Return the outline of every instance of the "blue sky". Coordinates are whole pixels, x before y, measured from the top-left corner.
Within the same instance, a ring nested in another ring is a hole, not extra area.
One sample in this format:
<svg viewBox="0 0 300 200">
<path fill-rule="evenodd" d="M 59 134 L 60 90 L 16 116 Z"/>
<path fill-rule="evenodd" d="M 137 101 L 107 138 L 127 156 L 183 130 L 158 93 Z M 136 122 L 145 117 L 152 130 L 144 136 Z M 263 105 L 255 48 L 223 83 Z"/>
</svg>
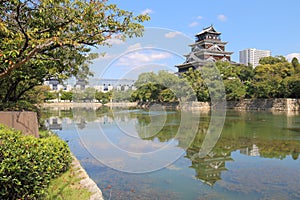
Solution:
<svg viewBox="0 0 300 200">
<path fill-rule="evenodd" d="M 223 41 L 227 41 L 226 51 L 234 52 L 231 60 L 239 62 L 239 51 L 248 48 L 266 49 L 271 50 L 272 56 L 281 55 L 286 56 L 293 53 L 300 53 L 300 0 L 289 0 L 285 1 L 277 0 L 254 0 L 250 1 L 236 0 L 187 0 L 183 1 L 157 0 L 113 0 L 108 2 L 117 4 L 119 8 L 131 11 L 136 14 L 147 13 L 151 16 L 151 20 L 143 24 L 148 30 L 155 32 L 153 37 L 146 33 L 147 37 L 130 40 L 123 42 L 112 40 L 113 47 L 109 49 L 101 47 L 96 51 L 101 52 L 106 52 L 106 55 L 96 60 L 92 66 L 92 70 L 96 72 L 96 77 L 113 78 L 123 78 L 128 76 L 127 72 L 134 70 L 145 68 L 149 71 L 149 68 L 170 68 L 176 71 L 175 64 L 181 64 L 184 60 L 181 54 L 187 54 L 189 50 L 188 44 L 192 43 L 194 39 L 194 35 L 199 32 L 204 28 L 213 24 L 216 30 L 222 33 L 221 37 Z M 173 44 L 163 44 L 168 39 L 172 40 Z M 129 50 L 134 51 L 126 54 Z"/>
</svg>

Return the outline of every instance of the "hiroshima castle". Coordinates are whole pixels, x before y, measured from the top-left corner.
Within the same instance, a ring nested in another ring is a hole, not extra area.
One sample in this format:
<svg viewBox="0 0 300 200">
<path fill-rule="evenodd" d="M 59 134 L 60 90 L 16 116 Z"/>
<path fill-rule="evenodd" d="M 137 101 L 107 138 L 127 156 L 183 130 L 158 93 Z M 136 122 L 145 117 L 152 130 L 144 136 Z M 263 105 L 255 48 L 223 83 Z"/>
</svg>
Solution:
<svg viewBox="0 0 300 200">
<path fill-rule="evenodd" d="M 231 54 L 234 52 L 227 52 L 225 49 L 226 42 L 221 41 L 221 36 L 220 38 L 221 33 L 216 31 L 212 25 L 206 28 L 205 28 L 199 33 L 195 35 L 196 39 L 194 44 L 189 45 L 191 48 L 191 52 L 187 55 L 183 55 L 187 58 L 186 59 L 184 63 L 176 66 L 178 68 L 178 72 L 181 73 L 185 72 L 190 68 L 197 69 L 197 68 L 206 64 L 209 62 L 224 61 L 233 63 L 231 60 Z"/>
</svg>

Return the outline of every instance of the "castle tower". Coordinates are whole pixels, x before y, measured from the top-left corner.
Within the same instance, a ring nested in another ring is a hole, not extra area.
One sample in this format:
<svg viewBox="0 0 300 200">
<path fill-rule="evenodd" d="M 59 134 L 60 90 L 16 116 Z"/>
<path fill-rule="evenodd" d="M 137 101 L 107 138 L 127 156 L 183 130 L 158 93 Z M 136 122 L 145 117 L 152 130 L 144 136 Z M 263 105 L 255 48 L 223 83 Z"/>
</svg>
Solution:
<svg viewBox="0 0 300 200">
<path fill-rule="evenodd" d="M 186 59 L 186 60 L 183 64 L 177 65 L 175 66 L 178 68 L 178 72 L 181 73 L 186 71 L 190 68 L 196 69 L 199 67 L 204 65 L 209 62 L 215 62 L 220 60 L 223 61 L 231 62 L 231 57 L 230 57 L 233 52 L 229 52 L 225 51 L 225 46 L 228 42 L 223 42 L 220 37 L 221 33 L 216 31 L 212 25 L 206 28 L 205 28 L 199 33 L 195 35 L 195 43 L 188 46 L 192 47 L 191 48 L 191 52 L 187 55 L 185 55 Z"/>
</svg>

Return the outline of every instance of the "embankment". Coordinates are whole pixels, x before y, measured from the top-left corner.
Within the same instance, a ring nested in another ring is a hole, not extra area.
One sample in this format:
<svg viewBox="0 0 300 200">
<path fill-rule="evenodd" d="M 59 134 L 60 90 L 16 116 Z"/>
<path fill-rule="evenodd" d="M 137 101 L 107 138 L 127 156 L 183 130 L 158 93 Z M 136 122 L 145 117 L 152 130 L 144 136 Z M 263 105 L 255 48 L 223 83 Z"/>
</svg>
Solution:
<svg viewBox="0 0 300 200">
<path fill-rule="evenodd" d="M 300 109 L 300 99 L 299 99 L 280 98 L 276 99 L 245 99 L 241 101 L 228 101 L 227 104 L 227 108 L 229 109 L 242 110 L 261 110 L 280 111 L 299 111 Z"/>
<path fill-rule="evenodd" d="M 103 106 L 102 104 L 100 103 L 87 102 L 83 103 L 71 102 L 56 102 L 54 103 L 45 103 L 41 106 L 44 107 L 48 107 L 65 108 L 79 107 L 86 108 L 97 108 Z M 133 107 L 137 106 L 137 103 L 135 102 L 110 102 L 104 105 L 104 106 L 113 107 Z"/>
<path fill-rule="evenodd" d="M 255 110 L 278 111 L 288 111 L 286 112 L 295 111 L 300 111 L 300 99 L 279 98 L 275 99 L 246 99 L 238 101 L 227 101 L 226 104 L 226 109 L 241 110 Z M 141 103 L 142 102 L 138 103 L 138 107 L 143 108 L 151 108 L 156 106 L 154 105 L 159 105 L 165 109 L 173 109 L 194 110 L 207 111 L 211 109 L 212 108 L 216 108 L 221 107 L 217 104 L 212 106 L 210 102 L 197 102 L 177 103 L 179 102 L 163 103 L 147 102 Z"/>
</svg>

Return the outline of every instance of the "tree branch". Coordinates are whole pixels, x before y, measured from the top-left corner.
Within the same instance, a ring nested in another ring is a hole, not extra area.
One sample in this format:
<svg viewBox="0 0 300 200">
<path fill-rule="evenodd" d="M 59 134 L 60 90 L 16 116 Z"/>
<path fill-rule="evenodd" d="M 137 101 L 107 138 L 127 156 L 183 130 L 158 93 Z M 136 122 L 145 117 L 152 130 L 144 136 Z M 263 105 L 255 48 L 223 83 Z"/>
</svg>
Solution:
<svg viewBox="0 0 300 200">
<path fill-rule="evenodd" d="M 31 85 L 23 90 L 13 99 L 11 100 L 16 101 L 21 98 L 22 95 L 24 95 L 24 93 L 33 88 L 37 85 L 34 84 L 31 84 Z"/>
<path fill-rule="evenodd" d="M 3 100 L 1 101 L 4 102 L 8 102 L 10 98 L 11 97 L 13 92 L 15 92 L 16 89 L 18 84 L 19 84 L 19 81 L 12 82 L 14 81 L 10 80 L 11 84 L 9 84 L 10 86 L 11 87 L 7 88 L 7 91 L 5 96 Z"/>
<path fill-rule="evenodd" d="M 25 42 L 22 48 L 19 53 L 19 56 L 22 56 L 23 52 L 27 49 L 29 41 L 29 38 L 26 32 L 22 26 L 22 25 L 19 19 L 20 15 L 20 9 L 21 5 L 20 3 L 17 7 L 17 14 L 16 18 L 15 18 L 20 29 L 25 38 Z"/>
<path fill-rule="evenodd" d="M 20 61 L 14 64 L 12 64 L 6 69 L 2 72 L 0 74 L 0 78 L 1 78 L 5 77 L 9 75 L 11 71 L 23 65 L 24 64 L 35 55 L 44 48 L 52 45 L 54 43 L 52 40 L 47 43 L 42 45 L 39 45 L 27 54 L 27 56 Z"/>
<path fill-rule="evenodd" d="M 47 32 L 51 30 L 58 30 L 58 29 L 63 27 L 73 22 L 74 20 L 72 19 L 74 18 L 70 19 L 66 21 L 63 22 L 57 26 L 56 26 L 53 28 L 49 28 L 39 31 L 38 34 L 41 34 Z"/>
</svg>

